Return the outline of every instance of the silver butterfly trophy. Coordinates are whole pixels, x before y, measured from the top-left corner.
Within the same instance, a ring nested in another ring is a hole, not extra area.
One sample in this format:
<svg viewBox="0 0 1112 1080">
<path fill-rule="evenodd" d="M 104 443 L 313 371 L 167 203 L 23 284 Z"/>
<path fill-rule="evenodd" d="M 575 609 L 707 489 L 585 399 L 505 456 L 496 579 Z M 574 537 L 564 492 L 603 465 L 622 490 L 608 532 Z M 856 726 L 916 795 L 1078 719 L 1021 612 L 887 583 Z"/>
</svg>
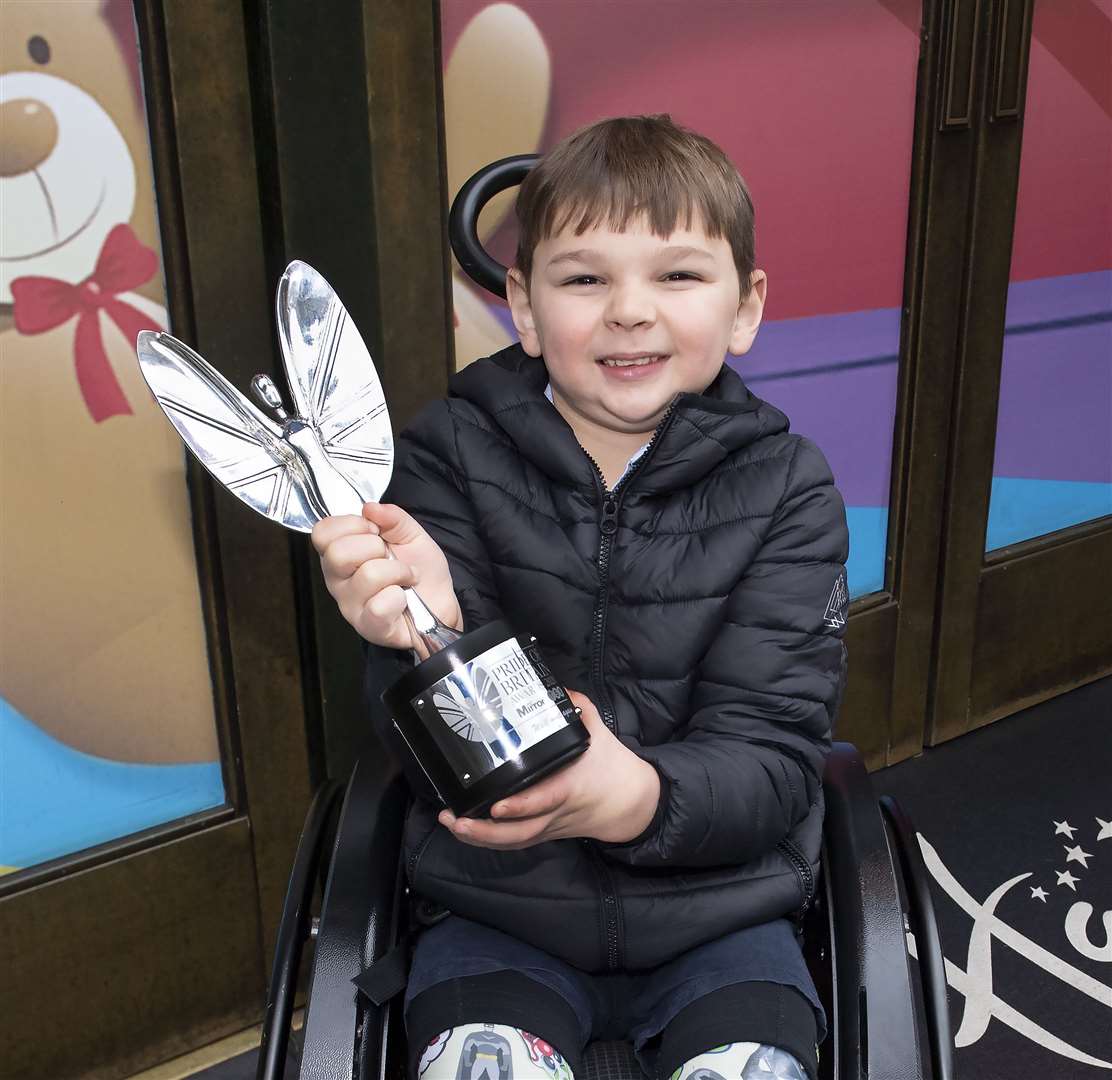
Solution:
<svg viewBox="0 0 1112 1080">
<path fill-rule="evenodd" d="M 254 510 L 290 529 L 308 533 L 323 517 L 348 514 L 360 516 L 364 502 L 379 500 L 391 480 L 394 455 L 390 420 L 380 380 L 362 336 L 329 283 L 310 265 L 294 260 L 283 273 L 276 293 L 276 314 L 282 357 L 293 405 L 293 416 L 286 412 L 279 392 L 270 376 L 257 374 L 250 388 L 269 415 L 260 410 L 195 351 L 169 334 L 142 330 L 135 345 L 141 371 L 162 410 L 190 450 L 216 480 Z M 405 589 L 406 615 L 412 637 L 430 653 L 456 641 L 460 634 L 441 623 L 412 589 Z"/>
<path fill-rule="evenodd" d="M 272 379 L 256 374 L 250 387 L 266 413 L 245 397 L 195 351 L 169 334 L 142 331 L 136 345 L 141 370 L 160 407 L 190 450 L 217 481 L 254 510 L 291 529 L 308 533 L 322 517 L 361 514 L 365 502 L 379 501 L 393 474 L 394 446 L 382 385 L 365 343 L 334 290 L 318 272 L 304 262 L 293 261 L 282 275 L 275 298 L 279 340 L 293 408 L 289 414 Z M 487 813 L 493 802 L 523 788 L 582 753 L 590 742 L 573 703 L 541 656 L 534 636 L 518 633 L 501 619 L 464 635 L 440 622 L 412 588 L 405 588 L 405 610 L 416 666 L 381 693 L 396 728 L 439 797 L 459 815 Z"/>
</svg>

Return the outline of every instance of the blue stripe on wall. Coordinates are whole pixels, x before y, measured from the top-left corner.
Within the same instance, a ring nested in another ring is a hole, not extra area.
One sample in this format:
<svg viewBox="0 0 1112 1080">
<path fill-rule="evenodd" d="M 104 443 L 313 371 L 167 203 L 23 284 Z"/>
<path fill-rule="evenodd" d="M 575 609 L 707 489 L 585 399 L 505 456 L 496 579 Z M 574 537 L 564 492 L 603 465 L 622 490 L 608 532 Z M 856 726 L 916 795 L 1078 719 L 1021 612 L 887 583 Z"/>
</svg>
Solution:
<svg viewBox="0 0 1112 1080">
<path fill-rule="evenodd" d="M 985 550 L 992 550 L 1108 515 L 1112 515 L 1112 484 L 1080 481 L 993 477 Z"/>
<path fill-rule="evenodd" d="M 116 762 L 82 753 L 51 737 L 0 698 L 0 865 L 25 868 L 224 803 L 224 788 L 219 763 L 150 765 Z"/>
<path fill-rule="evenodd" d="M 849 590 L 851 599 L 883 589 L 887 538 L 888 512 L 887 507 L 847 507 L 846 511 L 850 537 L 850 551 L 846 566 Z"/>
</svg>

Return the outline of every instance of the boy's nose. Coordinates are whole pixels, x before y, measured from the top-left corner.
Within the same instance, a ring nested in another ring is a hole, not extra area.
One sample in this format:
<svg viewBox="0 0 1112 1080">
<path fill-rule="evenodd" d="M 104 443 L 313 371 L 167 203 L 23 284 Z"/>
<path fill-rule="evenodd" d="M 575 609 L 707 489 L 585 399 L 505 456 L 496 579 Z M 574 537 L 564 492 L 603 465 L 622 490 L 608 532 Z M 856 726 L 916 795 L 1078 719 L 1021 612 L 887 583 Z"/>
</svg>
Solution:
<svg viewBox="0 0 1112 1080">
<path fill-rule="evenodd" d="M 644 325 L 651 325 L 655 320 L 655 307 L 644 289 L 633 286 L 611 287 L 605 316 L 607 323 L 626 329 Z"/>
</svg>

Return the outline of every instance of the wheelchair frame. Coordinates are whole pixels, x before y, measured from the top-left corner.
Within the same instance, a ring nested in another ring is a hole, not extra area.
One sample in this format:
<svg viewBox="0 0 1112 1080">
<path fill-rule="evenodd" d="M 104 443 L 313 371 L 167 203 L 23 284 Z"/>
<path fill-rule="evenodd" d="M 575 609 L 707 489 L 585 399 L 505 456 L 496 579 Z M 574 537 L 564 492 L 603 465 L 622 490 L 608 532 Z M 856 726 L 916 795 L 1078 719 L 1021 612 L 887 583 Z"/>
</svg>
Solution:
<svg viewBox="0 0 1112 1080">
<path fill-rule="evenodd" d="M 821 1080 L 953 1080 L 951 1039 L 941 950 L 927 876 L 910 821 L 893 799 L 877 800 L 860 755 L 850 743 L 834 743 L 822 782 L 826 804 L 819 894 L 803 923 L 804 952 L 829 1020 L 827 1037 L 820 1049 Z M 257 1073 L 258 1080 L 280 1080 L 284 1073 L 297 975 L 306 941 L 315 940 L 301 1055 L 300 1080 L 402 1080 L 405 1056 L 400 997 L 380 1006 L 359 995 L 352 980 L 391 949 L 407 928 L 406 891 L 401 863 L 401 833 L 409 794 L 401 774 L 382 776 L 360 761 L 345 789 L 333 780 L 320 788 L 310 807 L 295 858 L 278 938 Z M 913 966 L 906 944 L 906 933 L 914 932 L 921 961 Z M 319 879 L 324 878 L 320 917 L 312 917 L 312 900 Z"/>
</svg>

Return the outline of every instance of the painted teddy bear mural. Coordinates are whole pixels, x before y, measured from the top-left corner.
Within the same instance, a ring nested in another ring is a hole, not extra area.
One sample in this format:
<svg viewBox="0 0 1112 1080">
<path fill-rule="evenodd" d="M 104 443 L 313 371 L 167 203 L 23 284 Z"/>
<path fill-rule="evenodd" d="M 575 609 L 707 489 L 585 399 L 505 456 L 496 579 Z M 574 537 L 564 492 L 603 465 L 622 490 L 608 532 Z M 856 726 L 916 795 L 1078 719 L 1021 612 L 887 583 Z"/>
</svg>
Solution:
<svg viewBox="0 0 1112 1080">
<path fill-rule="evenodd" d="M 127 0 L 56 3 L 39 1 L 4 4 L 0 70 L 0 477 L 4 511 L 0 518 L 0 694 L 6 751 L 0 766 L 12 809 L 0 824 L 0 864 L 26 865 L 222 801 L 209 669 L 193 549 L 183 450 L 142 382 L 133 347 L 138 329 L 167 327 L 153 184 L 139 82 L 134 22 Z M 184 802 L 161 798 L 170 787 L 185 795 Z"/>
</svg>

